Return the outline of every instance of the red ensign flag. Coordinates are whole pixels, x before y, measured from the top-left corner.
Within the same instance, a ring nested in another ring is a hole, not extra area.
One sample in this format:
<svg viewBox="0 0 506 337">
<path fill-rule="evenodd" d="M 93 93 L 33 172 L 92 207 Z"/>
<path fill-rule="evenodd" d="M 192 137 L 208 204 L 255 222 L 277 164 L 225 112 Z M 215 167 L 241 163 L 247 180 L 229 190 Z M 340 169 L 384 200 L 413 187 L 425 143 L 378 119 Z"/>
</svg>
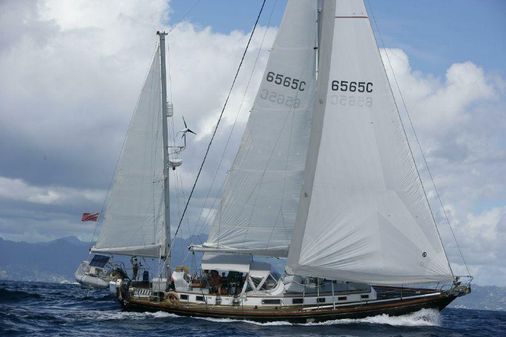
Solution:
<svg viewBox="0 0 506 337">
<path fill-rule="evenodd" d="M 86 221 L 98 221 L 99 214 L 98 212 L 96 213 L 83 213 L 81 220 L 81 221 L 85 222 Z"/>
</svg>

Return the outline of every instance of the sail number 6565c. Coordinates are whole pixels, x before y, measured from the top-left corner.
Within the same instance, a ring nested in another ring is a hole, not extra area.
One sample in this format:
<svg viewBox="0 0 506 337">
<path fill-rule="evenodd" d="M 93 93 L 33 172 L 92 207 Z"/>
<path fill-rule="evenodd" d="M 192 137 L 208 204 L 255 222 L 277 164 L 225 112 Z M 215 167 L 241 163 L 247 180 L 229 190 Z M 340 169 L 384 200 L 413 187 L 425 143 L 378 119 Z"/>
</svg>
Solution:
<svg viewBox="0 0 506 337">
<path fill-rule="evenodd" d="M 281 74 L 277 74 L 273 72 L 268 72 L 266 76 L 266 80 L 269 82 L 272 82 L 278 85 L 281 85 L 285 87 L 289 87 L 293 89 L 297 89 L 300 91 L 304 91 L 307 82 Z"/>
<path fill-rule="evenodd" d="M 346 92 L 344 91 L 355 92 L 364 92 L 371 93 L 373 90 L 373 83 L 371 82 L 367 82 L 345 81 L 340 81 L 334 80 L 331 84 L 331 89 L 334 91 L 341 91 Z"/>
</svg>

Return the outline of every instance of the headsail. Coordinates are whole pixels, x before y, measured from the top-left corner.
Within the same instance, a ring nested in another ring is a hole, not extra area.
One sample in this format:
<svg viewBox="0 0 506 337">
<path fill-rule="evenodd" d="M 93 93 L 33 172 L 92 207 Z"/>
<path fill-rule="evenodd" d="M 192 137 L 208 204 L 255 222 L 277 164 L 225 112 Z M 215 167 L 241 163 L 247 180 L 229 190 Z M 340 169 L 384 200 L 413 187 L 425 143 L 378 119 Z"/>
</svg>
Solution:
<svg viewBox="0 0 506 337">
<path fill-rule="evenodd" d="M 238 253 L 248 253 L 273 256 L 286 256 L 295 220 L 300 191 L 302 185 L 304 164 L 309 137 L 309 129 L 315 78 L 315 52 L 317 25 L 317 14 L 316 1 L 312 0 L 288 2 L 277 37 L 273 46 L 259 91 L 257 95 L 236 157 L 225 184 L 223 197 L 208 240 L 202 247 L 194 249 Z"/>
<path fill-rule="evenodd" d="M 286 270 L 293 274 L 378 284 L 397 284 L 446 280 L 451 279 L 452 274 L 424 194 L 419 176 L 405 137 L 393 97 L 363 2 L 356 0 L 324 1 L 322 28 L 322 45 L 316 102 L 301 200 Z"/>
<path fill-rule="evenodd" d="M 160 47 L 156 52 L 131 121 L 119 161 L 111 190 L 107 200 L 104 218 L 96 245 L 92 248 L 92 252 L 156 257 L 165 256 L 166 244 L 165 208 L 164 204 L 163 141 L 162 123 L 166 122 L 162 117 Z"/>
</svg>

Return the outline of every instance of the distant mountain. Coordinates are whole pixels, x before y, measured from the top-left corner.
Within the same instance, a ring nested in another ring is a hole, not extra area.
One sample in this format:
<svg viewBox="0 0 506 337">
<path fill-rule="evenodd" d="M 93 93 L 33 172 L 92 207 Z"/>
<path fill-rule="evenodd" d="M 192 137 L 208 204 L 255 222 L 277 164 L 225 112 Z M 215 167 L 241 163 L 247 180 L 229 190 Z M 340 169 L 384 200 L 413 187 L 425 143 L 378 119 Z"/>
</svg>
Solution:
<svg viewBox="0 0 506 337">
<path fill-rule="evenodd" d="M 78 238 L 71 236 L 47 242 L 30 243 L 24 242 L 16 242 L 5 240 L 0 237 L 0 279 L 27 281 L 55 282 L 74 281 L 74 273 L 80 262 L 88 258 L 88 252 L 90 247 L 89 243 L 82 242 Z M 174 245 L 172 261 L 177 265 L 183 263 L 187 265 L 195 264 L 200 266 L 200 260 L 195 257 L 192 262 L 192 257 L 187 248 L 190 243 L 194 243 L 203 242 L 207 236 L 194 236 L 188 239 L 176 239 Z M 115 258 L 116 261 L 128 262 L 127 258 Z"/>
<path fill-rule="evenodd" d="M 75 237 L 67 237 L 51 241 L 36 243 L 16 242 L 0 239 L 0 279 L 27 281 L 55 282 L 74 281 L 73 275 L 80 262 L 88 257 L 89 244 L 81 241 Z M 452 303 L 450 307 L 485 310 L 506 310 L 506 287 L 486 286 L 473 285 L 471 294 L 457 299 Z M 200 266 L 200 254 L 192 255 L 187 248 L 190 243 L 199 243 L 205 241 L 206 235 L 200 235 L 185 239 L 175 239 L 172 260 L 174 265 L 183 264 L 192 267 Z M 283 260 L 271 260 L 274 269 L 280 272 L 283 268 Z M 124 263 L 128 266 L 128 259 L 123 258 Z"/>
<path fill-rule="evenodd" d="M 89 244 L 81 241 L 74 237 L 66 237 L 52 241 L 36 243 L 16 242 L 0 239 L 0 278 L 10 280 L 37 281 L 56 282 L 73 280 L 73 273 L 80 262 L 88 256 Z"/>
<path fill-rule="evenodd" d="M 506 287 L 488 286 L 482 286 L 472 285 L 472 292 L 465 296 L 456 299 L 450 306 L 456 308 L 474 309 L 485 310 L 495 310 L 506 311 Z"/>
</svg>

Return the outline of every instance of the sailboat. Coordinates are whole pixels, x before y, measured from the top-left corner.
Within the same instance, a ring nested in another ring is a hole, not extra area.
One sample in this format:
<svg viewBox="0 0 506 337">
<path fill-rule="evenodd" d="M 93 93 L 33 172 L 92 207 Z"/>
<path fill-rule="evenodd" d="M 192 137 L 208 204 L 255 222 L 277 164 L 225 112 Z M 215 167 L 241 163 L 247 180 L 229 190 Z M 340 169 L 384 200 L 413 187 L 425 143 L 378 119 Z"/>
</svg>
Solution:
<svg viewBox="0 0 506 337">
<path fill-rule="evenodd" d="M 110 283 L 110 288 L 126 310 L 165 311 L 181 315 L 266 321 L 310 322 L 384 314 L 400 315 L 426 308 L 441 310 L 456 298 L 470 292 L 470 280 L 453 274 L 401 120 L 363 0 L 300 0 L 288 2 L 234 162 L 225 180 L 223 195 L 206 242 L 189 246 L 194 254 L 203 254 L 200 272 L 191 275 L 186 267 L 171 268 L 168 170 L 171 166 L 167 142 L 167 104 L 165 82 L 165 34 L 159 32 L 160 42 L 130 128 L 110 195 L 100 239 L 92 250 L 96 253 L 133 255 L 159 258 L 163 265 L 153 279 L 140 281 L 127 278 Z M 286 259 L 284 274 L 278 275 L 262 257 Z"/>
<path fill-rule="evenodd" d="M 75 272 L 75 278 L 81 285 L 97 288 L 108 288 L 110 282 L 119 281 L 128 275 L 127 269 L 123 264 L 107 265 L 112 256 L 128 256 L 135 266 L 132 266 L 131 279 L 138 279 L 139 258 L 166 259 L 170 234 L 168 229 L 170 208 L 168 181 L 170 167 L 174 169 L 182 164 L 179 154 L 186 148 L 186 132 L 194 132 L 186 127 L 182 132 L 185 145 L 168 147 L 167 118 L 172 116 L 173 106 L 167 100 L 166 75 L 165 62 L 161 63 L 165 58 L 164 33 L 160 33 L 161 44 L 157 48 L 149 72 L 137 103 L 117 165 L 113 183 L 106 201 L 104 216 L 100 220 L 100 232 L 96 242 L 89 252 L 94 256 L 88 261 L 83 261 Z M 169 160 L 169 147 L 175 156 Z M 144 274 L 149 270 L 143 270 L 143 278 L 150 277 Z M 162 93 L 165 98 L 162 104 Z"/>
<path fill-rule="evenodd" d="M 124 265 L 117 263 L 113 263 L 111 260 L 111 256 L 95 254 L 91 257 L 90 261 L 86 260 L 82 261 L 74 273 L 75 280 L 84 287 L 93 288 L 108 288 L 111 281 L 115 281 L 127 277 Z"/>
</svg>

